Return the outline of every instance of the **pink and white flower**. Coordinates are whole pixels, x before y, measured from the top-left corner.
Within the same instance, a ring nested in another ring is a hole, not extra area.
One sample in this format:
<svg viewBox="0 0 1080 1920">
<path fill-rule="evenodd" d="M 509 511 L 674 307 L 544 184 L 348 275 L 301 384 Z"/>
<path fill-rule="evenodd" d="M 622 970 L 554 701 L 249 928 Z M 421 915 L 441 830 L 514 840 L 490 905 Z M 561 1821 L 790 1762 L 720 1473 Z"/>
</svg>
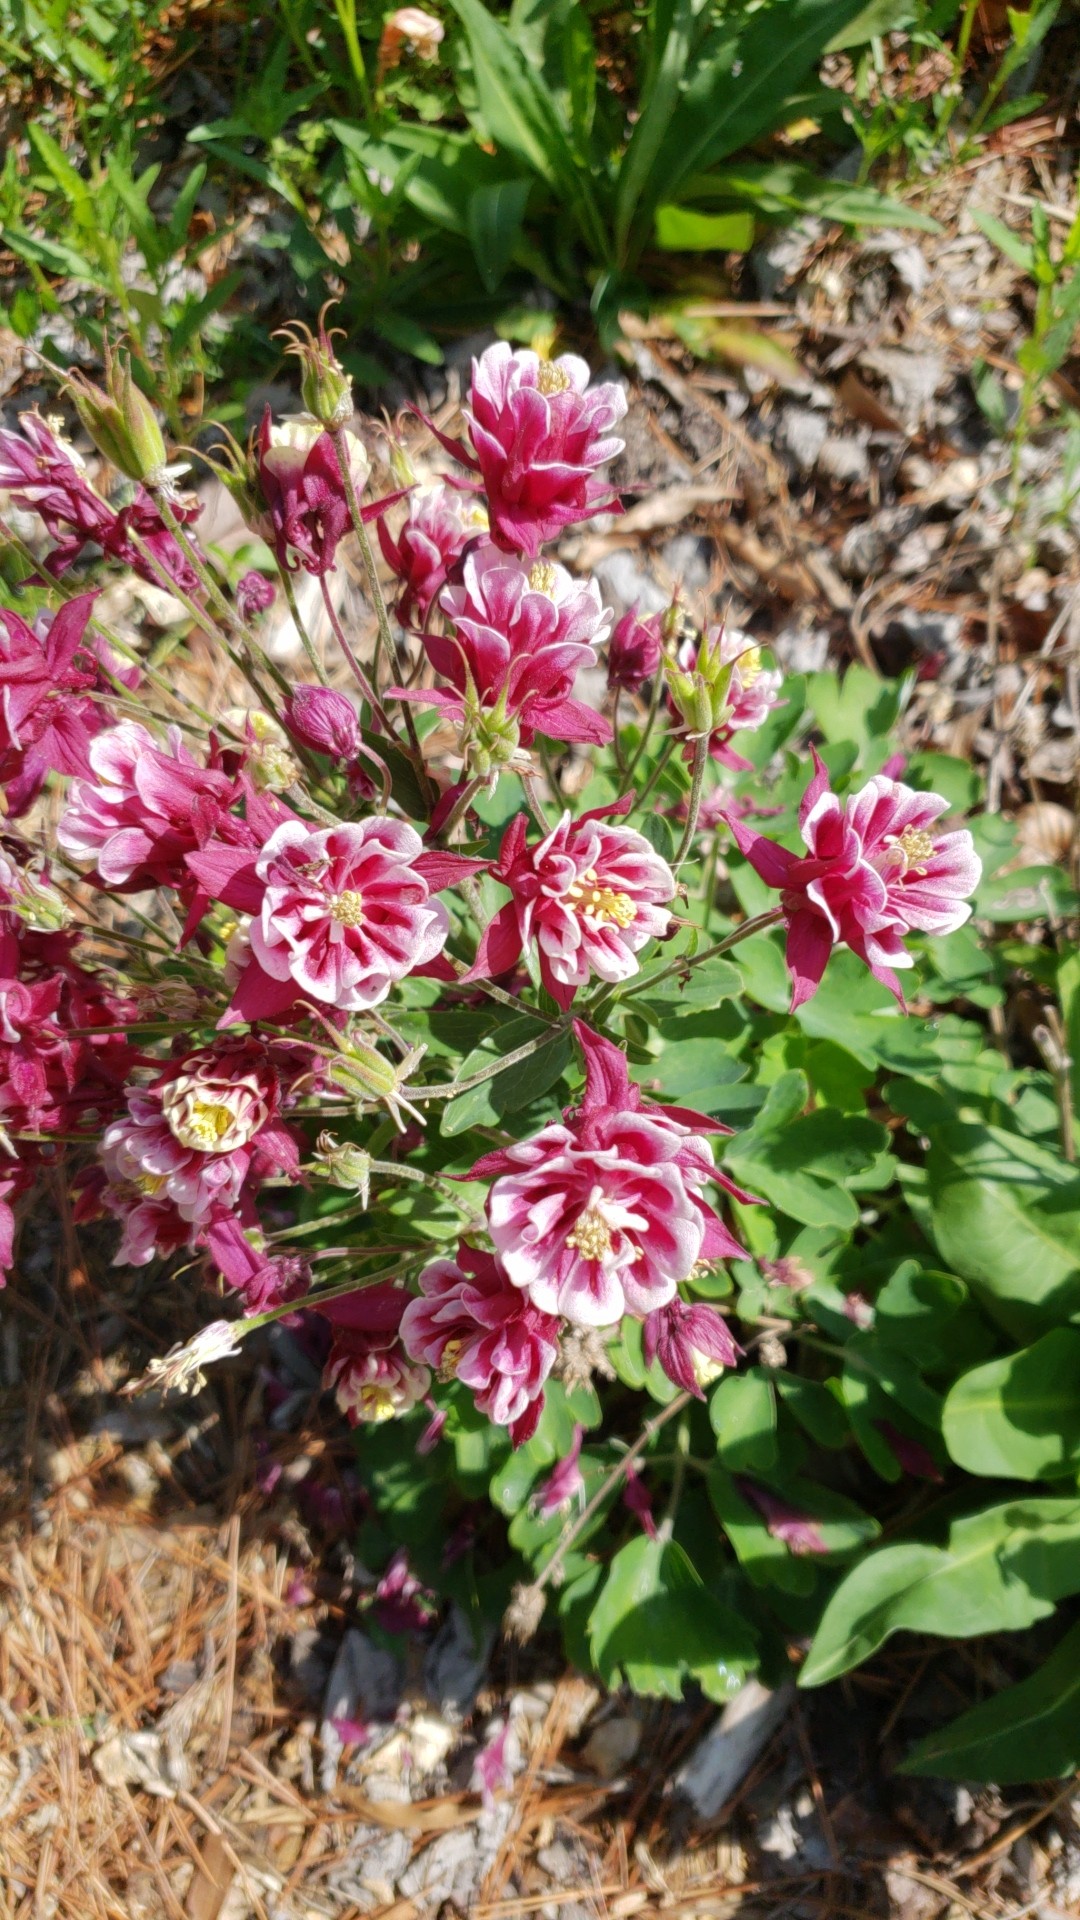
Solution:
<svg viewBox="0 0 1080 1920">
<path fill-rule="evenodd" d="M 671 922 L 667 904 L 675 897 L 676 883 L 670 868 L 642 833 L 610 822 L 610 816 L 628 811 L 633 795 L 613 806 L 589 811 L 574 821 L 568 811 L 546 837 L 529 849 L 525 815 L 516 815 L 505 835 L 493 874 L 513 895 L 486 928 L 469 978 L 484 978 L 510 971 L 527 947 L 536 947 L 543 985 L 565 1011 L 571 1004 L 576 991 L 595 976 L 607 982 L 625 981 L 639 971 L 637 955 L 650 939 L 663 938 Z"/>
<path fill-rule="evenodd" d="M 531 1138 L 481 1158 L 469 1177 L 494 1177 L 487 1208 L 490 1235 L 508 1278 L 541 1310 L 583 1326 L 613 1326 L 626 1312 L 639 1319 L 669 1304 L 698 1262 L 740 1256 L 742 1249 L 700 1193 L 707 1181 L 719 1184 L 742 1201 L 751 1199 L 715 1167 L 706 1133 L 727 1131 L 703 1116 L 675 1107 L 642 1107 L 640 1089 L 630 1082 L 624 1054 L 578 1021 L 574 1028 L 586 1059 L 586 1086 L 581 1104 Z"/>
<path fill-rule="evenodd" d="M 455 691 L 395 691 L 398 696 L 437 706 L 472 729 L 492 720 L 516 724 L 522 745 L 528 746 L 537 731 L 559 740 L 604 744 L 610 737 L 610 724 L 571 693 L 578 670 L 597 663 L 596 647 L 606 638 L 612 620 L 595 581 L 579 582 L 557 563 L 542 561 L 529 567 L 485 541 L 465 554 L 461 583 L 444 587 L 438 603 L 455 628 L 453 635 L 425 634 L 424 645 L 433 666 Z"/>
<path fill-rule="evenodd" d="M 649 1314 L 643 1323 L 643 1355 L 648 1366 L 658 1357 L 664 1372 L 673 1383 L 700 1399 L 704 1398 L 703 1387 L 717 1378 L 724 1368 L 735 1366 L 740 1351 L 723 1316 L 714 1308 L 702 1302 L 688 1304 L 676 1297 L 668 1305 Z"/>
<path fill-rule="evenodd" d="M 253 963 L 268 982 L 276 983 L 275 1004 L 284 1007 L 301 993 L 323 1004 L 353 1012 L 379 1005 L 396 982 L 432 960 L 443 949 L 449 930 L 448 915 L 414 864 L 424 851 L 417 831 L 402 821 L 375 816 L 362 822 L 312 830 L 299 820 L 286 821 L 272 834 L 255 862 L 255 873 L 264 890 L 259 912 L 248 930 Z M 233 1003 L 249 1018 L 244 985 L 252 986 L 247 968 Z"/>
<path fill-rule="evenodd" d="M 0 778 L 9 818 L 27 811 L 51 771 L 69 775 L 86 772 L 93 738 L 103 726 L 104 708 L 90 695 L 103 693 L 108 685 L 101 668 L 119 674 L 118 666 L 100 640 L 86 634 L 96 595 L 84 593 L 67 602 L 54 614 L 44 614 L 31 628 L 11 610 L 0 610 Z"/>
<path fill-rule="evenodd" d="M 902 991 L 894 970 L 914 965 L 902 939 L 912 931 L 942 936 L 962 926 L 971 915 L 970 899 L 983 871 L 969 831 L 935 832 L 935 824 L 948 809 L 948 802 L 938 794 L 919 792 L 878 774 L 857 794 L 843 802 L 830 790 L 827 771 L 814 749 L 815 772 L 799 809 L 799 826 L 808 853 L 802 857 L 757 834 L 733 817 L 728 820 L 737 844 L 766 883 L 779 890 L 787 924 L 787 964 L 793 980 L 793 1010 L 814 994 L 834 946 L 848 945 L 903 1005 Z"/>
<path fill-rule="evenodd" d="M 133 1189 L 148 1200 L 174 1207 L 182 1220 L 194 1227 L 205 1227 L 220 1210 L 235 1210 L 246 1183 L 272 1173 L 296 1170 L 300 1159 L 295 1139 L 278 1121 L 282 1088 L 270 1054 L 260 1043 L 225 1041 L 175 1062 L 146 1089 L 129 1088 L 126 1115 L 105 1128 L 100 1155 L 108 1180 L 116 1187 Z"/>
<path fill-rule="evenodd" d="M 458 1378 L 473 1391 L 478 1408 L 497 1425 L 508 1427 L 515 1447 L 531 1437 L 541 1416 L 544 1386 L 558 1353 L 558 1321 L 532 1304 L 507 1278 L 497 1259 L 462 1242 L 456 1260 L 444 1259 L 433 1262 L 420 1274 L 421 1297 L 411 1300 L 401 1319 L 401 1339 L 410 1358 L 427 1363 L 442 1379 Z"/>
<path fill-rule="evenodd" d="M 497 342 L 473 362 L 470 401 L 464 412 L 472 449 L 434 430 L 445 448 L 477 475 L 487 497 L 493 537 L 498 547 L 533 558 L 566 527 L 603 511 L 620 512 L 620 506 L 596 471 L 623 450 L 624 442 L 610 433 L 627 412 L 626 392 L 615 382 L 589 387 L 590 369 L 582 359 L 568 354 L 551 361 L 528 349 L 514 351 L 506 342 Z"/>
</svg>

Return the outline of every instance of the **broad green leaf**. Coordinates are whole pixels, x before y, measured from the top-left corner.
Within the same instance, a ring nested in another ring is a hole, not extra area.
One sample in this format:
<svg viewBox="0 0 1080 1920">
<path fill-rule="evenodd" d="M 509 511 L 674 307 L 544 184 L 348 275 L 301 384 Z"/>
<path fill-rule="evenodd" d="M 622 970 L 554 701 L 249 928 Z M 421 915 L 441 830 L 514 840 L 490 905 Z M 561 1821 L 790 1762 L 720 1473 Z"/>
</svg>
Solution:
<svg viewBox="0 0 1080 1920">
<path fill-rule="evenodd" d="M 526 180 L 510 180 L 476 188 L 469 197 L 466 214 L 468 233 L 482 283 L 489 292 L 495 292 L 510 265 L 521 232 L 531 184 Z"/>
<path fill-rule="evenodd" d="M 973 1474 L 1034 1480 L 1071 1474 L 1080 1463 L 1080 1331 L 1062 1327 L 1050 1331 L 1028 1348 L 989 1362 L 963 1375 L 948 1394 L 943 1412 L 943 1432 L 950 1455 L 957 1464 Z"/>
<path fill-rule="evenodd" d="M 443 1110 L 440 1130 L 444 1137 L 453 1137 L 479 1125 L 499 1125 L 504 1115 L 527 1105 L 556 1084 L 571 1059 L 570 1035 L 556 1028 L 549 1028 L 532 1054 L 452 1098 Z M 461 1064 L 459 1079 L 466 1080 L 537 1036 L 537 1020 L 525 1016 L 497 1026 Z"/>
<path fill-rule="evenodd" d="M 775 1587 L 789 1594 L 806 1595 L 815 1589 L 819 1565 L 841 1555 L 849 1555 L 878 1538 L 879 1525 L 853 1501 L 812 1481 L 787 1475 L 782 1480 L 761 1481 L 763 1491 L 770 1491 L 815 1526 L 825 1553 L 794 1553 L 789 1545 L 769 1532 L 765 1518 L 752 1503 L 745 1490 L 719 1464 L 710 1469 L 706 1481 L 709 1498 L 742 1567 L 754 1585 Z"/>
<path fill-rule="evenodd" d="M 709 1404 L 710 1421 L 717 1438 L 719 1456 L 725 1467 L 734 1472 L 773 1467 L 778 1456 L 776 1395 L 773 1382 L 767 1370 L 755 1367 L 747 1372 L 725 1376 L 713 1390 Z"/>
<path fill-rule="evenodd" d="M 945 1263 L 974 1286 L 987 1309 L 1014 1337 L 1028 1338 L 1080 1311 L 1080 1174 L 1031 1140 L 990 1127 L 956 1124 L 935 1129 L 926 1165 L 933 1235 Z"/>
<path fill-rule="evenodd" d="M 615 1685 L 620 1671 L 631 1688 L 641 1694 L 680 1699 L 686 1679 L 694 1679 L 709 1698 L 721 1703 L 737 1691 L 756 1658 L 750 1630 L 739 1617 L 712 1599 L 681 1545 L 639 1535 L 616 1553 L 589 1620 L 589 1641 L 593 1660 L 606 1685 Z"/>
<path fill-rule="evenodd" d="M 863 1116 L 845 1115 L 826 1107 L 801 1115 L 808 1091 L 804 1074 L 793 1072 L 783 1074 L 770 1090 L 766 1103 L 750 1128 L 735 1138 L 726 1149 L 725 1162 L 742 1184 L 759 1193 L 792 1218 L 812 1226 L 854 1227 L 859 1209 L 849 1186 L 853 1178 L 868 1171 L 888 1144 L 885 1130 Z"/>
<path fill-rule="evenodd" d="M 994 216 L 980 208 L 973 208 L 972 219 L 976 225 L 1006 257 L 1030 277 L 1033 265 L 1033 251 L 1029 243 L 1024 242 L 1020 236 Z"/>
<path fill-rule="evenodd" d="M 1056 1601 L 1080 1589 L 1080 1501 L 1048 1498 L 1009 1501 L 953 1521 L 947 1548 L 910 1540 L 882 1548 L 852 1569 L 829 1602 L 799 1679 L 802 1686 L 819 1686 L 869 1658 L 893 1632 L 903 1629 L 961 1639 L 988 1632 L 1021 1630 L 1053 1612 Z"/>
<path fill-rule="evenodd" d="M 745 1078 L 746 1066 L 734 1057 L 722 1040 L 702 1036 L 667 1044 L 657 1063 L 656 1073 L 661 1085 L 663 1100 L 712 1114 L 723 1104 L 724 1089 Z"/>
<path fill-rule="evenodd" d="M 926 1737 L 899 1768 L 903 1774 L 961 1780 L 991 1780 L 1003 1786 L 1061 1777 L 1080 1767 L 1080 1623 L 1069 1632 L 1046 1661 L 1026 1679 L 970 1709 L 943 1730 Z"/>
<path fill-rule="evenodd" d="M 747 251 L 753 245 L 755 224 L 753 213 L 740 211 L 712 214 L 674 205 L 658 207 L 655 220 L 655 238 L 660 248 L 666 251 L 708 252 Z"/>
<path fill-rule="evenodd" d="M 693 176 L 683 184 L 682 202 L 705 206 L 750 206 L 761 216 L 788 217 L 793 213 L 806 213 L 848 225 L 878 224 L 936 232 L 941 231 L 938 223 L 924 213 L 868 187 L 819 175 L 811 168 L 792 161 L 739 161 Z"/>
</svg>

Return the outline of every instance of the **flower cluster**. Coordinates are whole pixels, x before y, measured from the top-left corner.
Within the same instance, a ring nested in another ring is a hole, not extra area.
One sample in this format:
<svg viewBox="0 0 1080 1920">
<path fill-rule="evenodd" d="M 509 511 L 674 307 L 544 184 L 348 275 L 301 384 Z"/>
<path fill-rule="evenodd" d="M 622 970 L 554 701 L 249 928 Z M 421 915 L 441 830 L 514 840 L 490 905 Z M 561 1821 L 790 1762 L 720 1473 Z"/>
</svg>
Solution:
<svg viewBox="0 0 1080 1920">
<path fill-rule="evenodd" d="M 569 1395 L 595 1372 L 634 1364 L 683 1409 L 741 1356 L 717 1267 L 750 1257 L 739 1238 L 755 1200 L 716 1160 L 725 1125 L 662 1098 L 670 1008 L 719 920 L 731 945 L 715 884 L 723 828 L 778 898 L 796 1007 L 815 990 L 834 946 L 845 945 L 898 994 L 908 935 L 944 933 L 964 923 L 980 869 L 968 831 L 940 827 L 946 802 L 882 775 L 840 798 L 819 759 L 799 815 L 803 853 L 763 837 L 743 745 L 781 703 L 781 676 L 750 636 L 673 604 L 661 614 L 614 613 L 551 549 L 564 531 L 620 507 L 603 470 L 621 450 L 622 386 L 592 383 L 584 361 L 494 345 L 474 361 L 461 438 L 436 435 L 456 468 L 434 484 L 377 494 L 376 441 L 355 426 L 349 381 L 321 320 L 317 336 L 295 329 L 304 414 L 276 421 L 268 408 L 247 446 L 212 457 L 251 528 L 271 549 L 308 662 L 296 684 L 251 633 L 277 591 L 261 572 L 228 581 L 196 541 L 197 502 L 179 495 L 155 415 L 125 362 L 107 357 L 105 393 L 72 377 L 78 417 L 136 490 L 120 509 L 98 494 L 73 450 L 34 413 L 0 435 L 0 490 L 45 527 L 34 596 L 0 617 L 0 1130 L 0 1271 L 11 1263 L 17 1205 L 71 1152 L 76 1219 L 112 1221 L 122 1264 L 180 1256 L 249 1324 L 297 1314 L 327 1389 L 358 1428 L 413 1416 L 407 1443 L 423 1454 L 489 1421 L 516 1448 L 562 1424 L 563 1456 L 530 1498 L 541 1522 L 592 1510 L 594 1462 Z M 109 638 L 106 600 L 89 588 L 42 614 L 41 588 L 97 556 L 176 590 L 220 670 L 214 699 Z M 380 550 L 397 603 L 357 633 L 333 577 L 350 542 L 373 594 Z M 815 1524 L 756 1479 L 735 1490 L 793 1552 L 824 1552 Z M 231 1322 L 223 1320 L 159 1366 L 158 1381 L 192 1384 L 210 1359 L 235 1350 Z M 624 1460 L 622 1517 L 656 1536 L 645 1436 Z M 401 1559 L 376 1593 L 376 1618 L 427 1620 L 425 1591 Z M 437 22 L 406 8 L 385 23 L 382 62 L 437 49 Z M 327 627 L 308 634 L 300 602 L 320 593 Z M 911 1461 L 918 1443 L 896 1432 L 882 1442 Z M 762 1267 L 793 1287 L 788 1254 Z M 470 1507 L 446 1554 L 477 1531 Z M 411 477 L 405 450 L 394 445 L 393 473 Z"/>
</svg>

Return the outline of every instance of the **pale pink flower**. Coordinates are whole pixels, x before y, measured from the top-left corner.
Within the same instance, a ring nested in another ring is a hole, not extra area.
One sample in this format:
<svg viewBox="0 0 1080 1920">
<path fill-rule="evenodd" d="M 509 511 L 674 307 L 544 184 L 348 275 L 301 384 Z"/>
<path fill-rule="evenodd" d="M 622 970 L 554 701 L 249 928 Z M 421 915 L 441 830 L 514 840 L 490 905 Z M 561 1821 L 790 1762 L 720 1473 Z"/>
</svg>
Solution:
<svg viewBox="0 0 1080 1920">
<path fill-rule="evenodd" d="M 572 1003 L 576 990 L 595 976 L 606 982 L 624 981 L 639 972 L 637 953 L 651 939 L 664 937 L 671 921 L 666 904 L 675 897 L 676 883 L 670 868 L 643 835 L 628 827 L 611 824 L 608 816 L 628 810 L 634 796 L 628 795 L 622 803 L 585 813 L 574 821 L 568 811 L 541 842 L 528 848 L 526 816 L 516 815 L 505 835 L 492 875 L 510 890 L 513 899 L 496 914 L 485 930 L 469 978 L 488 978 L 511 970 L 527 947 L 536 947 L 543 985 L 565 1011 Z"/>
<path fill-rule="evenodd" d="M 575 1423 L 571 1445 L 567 1453 L 558 1463 L 552 1472 L 541 1484 L 534 1495 L 532 1504 L 540 1518 L 546 1520 L 555 1514 L 565 1512 L 584 1495 L 584 1477 L 579 1464 L 584 1431 L 580 1424 Z"/>
<path fill-rule="evenodd" d="M 438 603 L 455 628 L 451 636 L 427 632 L 423 643 L 433 666 L 454 690 L 396 691 L 401 696 L 439 707 L 474 731 L 481 722 L 514 723 L 525 747 L 537 731 L 559 740 L 604 744 L 610 737 L 610 725 L 594 709 L 571 696 L 577 671 L 597 663 L 596 647 L 606 638 L 611 618 L 595 581 L 580 582 L 554 562 L 542 561 L 528 567 L 487 541 L 469 550 L 464 557 L 461 582 L 444 587 Z"/>
<path fill-rule="evenodd" d="M 496 1793 L 509 1791 L 513 1783 L 514 1775 L 521 1763 L 520 1746 L 511 1722 L 498 1717 L 489 1724 L 483 1745 L 477 1753 L 473 1765 L 470 1784 L 474 1792 L 479 1792 L 486 1809 L 494 1806 Z"/>
<path fill-rule="evenodd" d="M 793 980 L 792 1008 L 798 1007 L 815 993 L 833 946 L 848 945 L 903 1005 L 902 991 L 894 970 L 914 965 L 902 938 L 912 931 L 944 936 L 964 924 L 972 913 L 968 898 L 977 887 L 982 869 L 969 831 L 935 832 L 935 823 L 948 809 L 948 802 L 938 794 L 918 792 L 878 774 L 857 794 L 842 802 L 829 788 L 827 772 L 814 749 L 815 772 L 799 809 L 799 825 L 808 853 L 802 857 L 757 834 L 735 818 L 728 820 L 737 844 L 766 883 L 779 889 L 788 927 L 787 964 Z"/>
<path fill-rule="evenodd" d="M 470 1177 L 495 1177 L 488 1199 L 489 1231 L 508 1278 L 542 1310 L 583 1326 L 609 1326 L 628 1313 L 639 1318 L 668 1305 L 698 1262 L 741 1255 L 742 1249 L 700 1193 L 707 1181 L 719 1184 L 743 1201 L 750 1200 L 714 1164 L 706 1133 L 726 1131 L 716 1123 L 682 1108 L 642 1107 L 639 1087 L 630 1083 L 624 1054 L 577 1021 L 574 1028 L 586 1060 L 586 1088 L 580 1105 L 529 1139 L 482 1157 Z"/>
<path fill-rule="evenodd" d="M 424 851 L 419 834 L 405 822 L 374 816 L 361 822 L 314 830 L 299 820 L 287 820 L 272 834 L 255 861 L 255 873 L 264 890 L 260 910 L 248 930 L 252 959 L 242 978 L 234 1003 L 245 1019 L 255 1017 L 260 981 L 251 977 L 253 966 L 269 985 L 262 1008 L 282 1008 L 302 993 L 323 1004 L 354 1012 L 380 1004 L 397 981 L 434 959 L 444 946 L 449 929 L 448 914 L 414 864 Z"/>
<path fill-rule="evenodd" d="M 411 1358 L 427 1363 L 442 1379 L 458 1378 L 474 1392 L 477 1407 L 495 1424 L 508 1427 L 515 1447 L 532 1436 L 542 1411 L 544 1386 L 558 1353 L 558 1320 L 534 1306 L 507 1278 L 494 1256 L 461 1242 L 456 1261 L 445 1259 L 435 1261 L 420 1274 L 421 1298 L 411 1299 L 401 1319 L 401 1340 Z"/>
<path fill-rule="evenodd" d="M 396 10 L 385 21 L 379 43 L 378 60 L 380 74 L 395 67 L 400 62 L 402 47 L 407 43 L 422 60 L 430 62 L 438 58 L 438 51 L 445 34 L 445 28 L 437 18 L 417 7 L 407 6 Z"/>
<path fill-rule="evenodd" d="M 464 410 L 473 452 L 451 445 L 450 449 L 479 475 L 487 498 L 493 536 L 499 546 L 534 558 L 542 546 L 557 538 L 564 528 L 603 511 L 620 510 L 608 487 L 596 477 L 598 469 L 621 452 L 625 443 L 610 432 L 628 410 L 623 387 L 609 382 L 590 388 L 588 364 L 573 354 L 548 361 L 530 349 L 514 350 L 506 342 L 497 342 L 473 362 L 470 401 Z"/>
<path fill-rule="evenodd" d="M 431 1383 L 429 1369 L 411 1363 L 399 1345 L 377 1346 L 346 1332 L 337 1335 L 323 1374 L 323 1386 L 334 1392 L 337 1403 L 352 1425 L 376 1424 L 408 1414 L 428 1393 Z"/>
</svg>

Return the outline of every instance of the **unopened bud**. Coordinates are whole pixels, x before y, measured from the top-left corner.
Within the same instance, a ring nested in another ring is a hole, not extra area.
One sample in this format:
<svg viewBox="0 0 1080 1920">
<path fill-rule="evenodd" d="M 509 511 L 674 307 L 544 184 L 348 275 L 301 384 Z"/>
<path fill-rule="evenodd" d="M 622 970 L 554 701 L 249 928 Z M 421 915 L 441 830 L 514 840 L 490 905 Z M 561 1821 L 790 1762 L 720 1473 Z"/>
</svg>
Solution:
<svg viewBox="0 0 1080 1920">
<path fill-rule="evenodd" d="M 167 451 L 154 409 L 133 380 L 130 355 L 113 355 L 105 344 L 105 392 L 93 384 L 77 369 L 68 376 L 67 385 L 78 416 L 99 451 L 122 473 L 136 482 L 154 481 L 167 473 Z"/>
<path fill-rule="evenodd" d="M 368 1152 L 351 1142 L 339 1142 L 331 1132 L 321 1132 L 316 1140 L 315 1162 L 331 1184 L 344 1189 L 358 1192 L 363 1208 L 368 1209 L 370 1198 L 371 1157 Z"/>
<path fill-rule="evenodd" d="M 71 913 L 58 891 L 41 871 L 32 866 L 20 867 L 0 851 L 0 908 L 13 913 L 33 932 L 60 932 L 70 923 Z"/>
<path fill-rule="evenodd" d="M 285 704 L 284 719 L 289 732 L 304 746 L 338 760 L 350 761 L 356 756 L 360 743 L 360 729 L 355 709 L 345 694 L 327 687 L 303 684 L 294 688 Z"/>
<path fill-rule="evenodd" d="M 520 730 L 517 720 L 502 708 L 490 710 L 478 709 L 468 714 L 467 729 L 468 737 L 465 753 L 469 774 L 493 781 L 501 770 L 511 765 L 520 754 Z"/>
<path fill-rule="evenodd" d="M 340 364 L 332 347 L 332 335 L 325 330 L 325 306 L 319 317 L 317 337 L 303 322 L 294 322 L 281 330 L 290 338 L 287 352 L 301 361 L 301 394 L 306 412 L 325 429 L 335 431 L 344 426 L 352 416 L 354 409 L 351 379 Z"/>
<path fill-rule="evenodd" d="M 406 1097 L 407 1081 L 426 1051 L 424 1046 L 413 1047 L 396 1065 L 359 1037 L 352 1037 L 343 1047 L 341 1053 L 330 1062 L 327 1069 L 327 1080 L 351 1101 L 358 1116 L 371 1104 L 384 1104 L 400 1130 L 404 1130 L 399 1111 L 403 1108 L 422 1124 L 422 1116 Z"/>
</svg>

